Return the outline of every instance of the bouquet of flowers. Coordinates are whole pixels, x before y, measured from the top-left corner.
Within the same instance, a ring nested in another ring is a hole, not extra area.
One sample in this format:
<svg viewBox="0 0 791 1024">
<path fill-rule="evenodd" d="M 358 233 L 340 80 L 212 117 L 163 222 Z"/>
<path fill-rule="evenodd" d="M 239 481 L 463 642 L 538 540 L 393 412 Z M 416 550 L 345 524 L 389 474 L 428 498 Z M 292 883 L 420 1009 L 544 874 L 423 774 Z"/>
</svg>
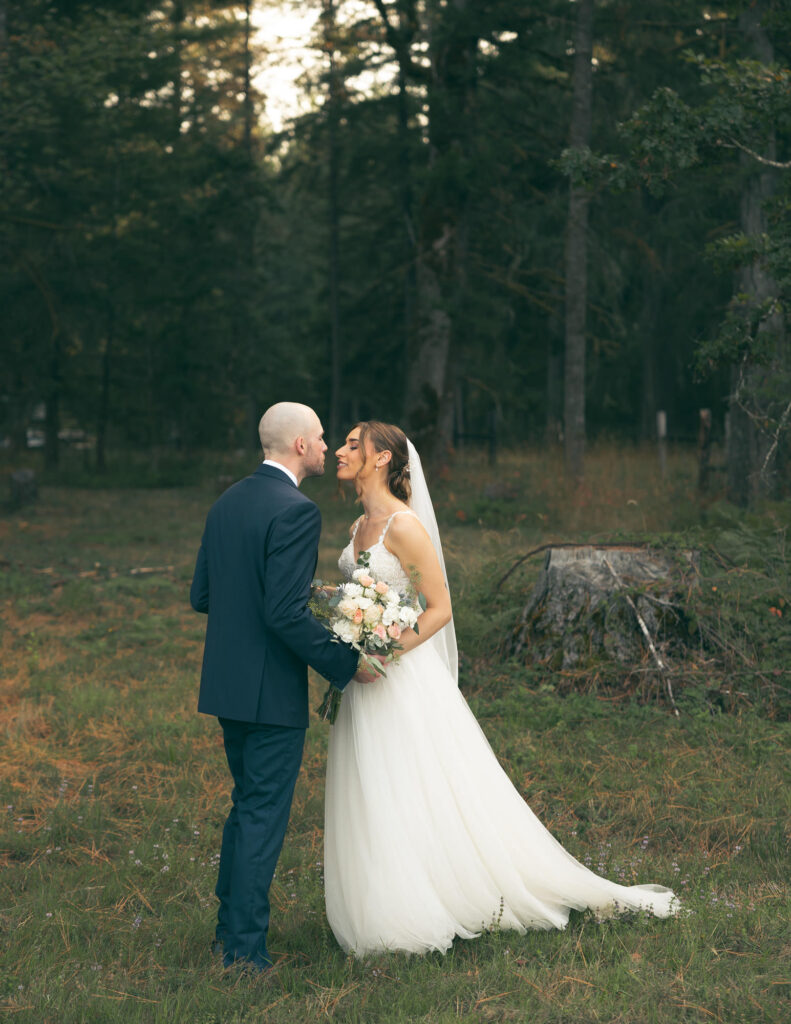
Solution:
<svg viewBox="0 0 791 1024">
<path fill-rule="evenodd" d="M 398 591 L 383 580 L 376 579 L 369 569 L 370 552 L 362 551 L 359 556 L 351 580 L 331 588 L 319 580 L 313 580 L 310 609 L 332 633 L 335 640 L 346 642 L 361 654 L 361 660 L 365 668 L 379 675 L 386 674 L 379 659 L 372 655 L 383 655 L 388 662 L 394 660 L 403 646 L 399 643 L 403 629 L 411 628 L 418 633 L 418 617 L 426 606 L 425 598 L 411 585 L 404 591 Z M 321 718 L 334 724 L 343 694 L 336 687 L 330 685 L 317 712 Z"/>
</svg>

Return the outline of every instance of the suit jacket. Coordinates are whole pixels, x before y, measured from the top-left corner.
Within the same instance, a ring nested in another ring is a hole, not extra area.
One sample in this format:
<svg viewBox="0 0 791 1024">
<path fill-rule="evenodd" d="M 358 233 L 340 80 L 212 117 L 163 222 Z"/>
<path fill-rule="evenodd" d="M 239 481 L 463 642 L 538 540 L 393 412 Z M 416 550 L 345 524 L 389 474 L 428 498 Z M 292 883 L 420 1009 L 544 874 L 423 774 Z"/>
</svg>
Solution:
<svg viewBox="0 0 791 1024">
<path fill-rule="evenodd" d="M 316 566 L 321 525 L 320 510 L 277 468 L 261 465 L 253 474 L 230 487 L 212 506 L 207 518 L 190 592 L 192 608 L 208 614 L 198 711 L 234 720 L 303 728 L 308 726 L 307 665 L 311 666 L 341 690 L 356 671 L 358 655 L 350 646 L 336 642 L 306 607 Z"/>
</svg>

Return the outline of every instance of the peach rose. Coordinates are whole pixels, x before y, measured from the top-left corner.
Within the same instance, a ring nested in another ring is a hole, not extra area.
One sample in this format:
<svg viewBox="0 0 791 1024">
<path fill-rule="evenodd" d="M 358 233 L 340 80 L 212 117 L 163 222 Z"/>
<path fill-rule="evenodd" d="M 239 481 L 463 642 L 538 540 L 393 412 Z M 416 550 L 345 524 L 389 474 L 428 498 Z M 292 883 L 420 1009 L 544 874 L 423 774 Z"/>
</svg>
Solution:
<svg viewBox="0 0 791 1024">
<path fill-rule="evenodd" d="M 360 624 L 363 620 L 363 609 L 357 608 L 352 619 L 355 624 Z"/>
<path fill-rule="evenodd" d="M 378 595 L 382 595 L 386 594 L 389 590 L 388 584 L 383 581 L 378 581 L 375 585 L 374 589 Z"/>
<path fill-rule="evenodd" d="M 387 631 L 382 623 L 380 623 L 374 628 L 373 632 L 376 636 L 383 640 L 387 639 Z"/>
<path fill-rule="evenodd" d="M 394 640 L 398 640 L 401 635 L 401 628 L 397 623 L 393 623 L 387 627 L 387 632 L 390 638 Z"/>
<path fill-rule="evenodd" d="M 361 574 L 357 579 L 358 583 L 365 588 L 372 587 L 375 583 L 374 578 L 367 574 Z"/>
</svg>

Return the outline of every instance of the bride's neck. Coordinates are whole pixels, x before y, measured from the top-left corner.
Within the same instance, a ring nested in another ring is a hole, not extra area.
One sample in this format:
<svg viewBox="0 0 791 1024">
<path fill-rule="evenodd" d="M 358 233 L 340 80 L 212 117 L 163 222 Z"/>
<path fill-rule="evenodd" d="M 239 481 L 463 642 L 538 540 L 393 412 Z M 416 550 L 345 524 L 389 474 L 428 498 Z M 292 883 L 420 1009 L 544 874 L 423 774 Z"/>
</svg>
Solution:
<svg viewBox="0 0 791 1024">
<path fill-rule="evenodd" d="M 380 484 L 366 481 L 359 488 L 358 495 L 363 507 L 365 519 L 372 519 L 389 514 L 397 501 L 387 487 Z"/>
</svg>

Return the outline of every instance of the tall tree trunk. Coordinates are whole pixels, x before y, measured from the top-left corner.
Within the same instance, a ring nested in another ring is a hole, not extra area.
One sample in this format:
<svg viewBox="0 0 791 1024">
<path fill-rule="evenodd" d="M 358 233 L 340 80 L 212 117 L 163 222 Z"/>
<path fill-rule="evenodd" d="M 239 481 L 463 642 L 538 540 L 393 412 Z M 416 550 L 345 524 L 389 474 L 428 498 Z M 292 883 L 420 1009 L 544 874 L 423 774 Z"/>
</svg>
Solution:
<svg viewBox="0 0 791 1024">
<path fill-rule="evenodd" d="M 4 65 L 7 58 L 7 0 L 0 0 L 0 73 L 5 71 Z"/>
<path fill-rule="evenodd" d="M 460 305 L 464 289 L 467 250 L 466 223 L 467 192 L 465 164 L 468 155 L 478 38 L 471 26 L 470 0 L 458 0 L 442 5 L 435 0 L 429 6 L 429 39 L 431 74 L 428 92 L 430 163 L 428 187 L 421 206 L 416 275 L 418 303 L 414 349 L 408 361 L 406 395 L 408 429 L 430 460 L 441 458 L 451 444 L 453 418 L 453 377 L 449 372 Z"/>
<path fill-rule="evenodd" d="M 253 194 L 253 177 L 256 172 L 253 139 L 255 120 L 255 106 L 252 79 L 252 0 L 245 0 L 244 51 L 243 149 L 246 160 L 246 168 L 242 181 L 245 206 L 252 214 Z M 239 330 L 244 355 L 243 366 L 256 366 L 258 362 L 254 356 L 256 345 L 256 289 L 252 287 L 243 287 L 240 305 L 240 319 Z M 258 423 L 262 412 L 258 392 L 260 385 L 260 375 L 247 371 L 239 389 L 247 392 L 246 408 L 247 426 L 243 443 L 255 451 L 259 450 Z M 243 277 L 245 284 L 254 280 L 257 263 L 256 242 L 257 219 L 250 215 L 245 218 L 242 228 L 241 250 L 244 269 Z"/>
<path fill-rule="evenodd" d="M 403 232 L 404 268 L 403 291 L 403 325 L 404 353 L 411 353 L 414 346 L 414 322 L 417 297 L 417 244 L 414 220 L 414 196 L 409 126 L 409 98 L 407 88 L 407 65 L 403 55 L 408 53 L 408 47 L 414 34 L 414 27 L 403 10 L 400 14 L 399 32 L 404 43 L 398 54 L 398 139 L 401 219 Z M 406 389 L 404 395 L 404 413 L 407 414 Z"/>
<path fill-rule="evenodd" d="M 114 330 L 115 312 L 114 307 L 111 303 L 108 309 L 107 326 L 107 334 L 102 354 L 100 395 L 96 437 L 96 468 L 99 473 L 106 473 L 106 466 L 107 433 L 109 421 L 111 374 L 112 349 Z"/>
<path fill-rule="evenodd" d="M 762 478 L 761 470 L 771 443 L 755 424 L 755 413 L 767 414 L 768 410 L 759 410 L 758 405 L 751 409 L 750 396 L 760 392 L 763 383 L 775 368 L 758 367 L 746 363 L 732 369 L 727 452 L 727 493 L 730 501 L 743 507 L 770 489 L 768 479 Z M 741 228 L 745 235 L 756 237 L 766 232 L 765 204 L 775 191 L 775 170 L 755 164 L 750 157 L 742 156 L 742 165 L 745 178 L 740 207 Z M 765 5 L 756 2 L 741 14 L 739 24 L 746 38 L 753 57 L 769 65 L 774 59 L 774 47 L 761 21 Z M 749 295 L 755 304 L 777 295 L 777 285 L 759 259 L 736 274 L 735 293 Z M 778 356 L 784 339 L 782 313 L 776 312 L 761 323 L 757 331 L 776 335 Z M 777 158 L 773 133 L 768 141 L 765 156 L 772 160 Z"/>
<path fill-rule="evenodd" d="M 570 190 L 565 257 L 565 293 L 566 297 L 564 422 L 565 432 L 565 461 L 567 476 L 579 481 L 584 473 L 585 427 L 585 383 L 587 279 L 587 239 L 589 195 L 586 189 L 572 186 Z M 592 78 L 593 0 L 578 0 L 574 45 L 573 95 L 570 140 L 571 149 L 589 146 L 591 130 Z"/>
<path fill-rule="evenodd" d="M 556 323 L 556 318 L 552 316 L 552 321 L 547 332 L 546 363 L 546 401 L 545 440 L 547 444 L 556 445 L 563 437 L 562 419 L 562 352 L 559 347 L 560 325 Z"/>
<path fill-rule="evenodd" d="M 340 287 L 340 211 L 339 188 L 339 152 L 338 129 L 340 114 L 340 94 L 335 46 L 336 25 L 334 0 L 325 0 L 325 40 L 329 63 L 329 90 L 327 102 L 328 132 L 328 202 L 329 223 L 328 252 L 329 263 L 330 379 L 329 434 L 330 438 L 338 438 L 340 430 L 341 374 L 341 334 L 339 293 Z"/>
<path fill-rule="evenodd" d="M 658 405 L 656 331 L 659 315 L 662 291 L 661 270 L 654 262 L 645 257 L 642 270 L 642 287 L 641 306 L 638 323 L 642 360 L 642 378 L 641 383 L 642 397 L 640 413 L 640 438 L 644 441 L 652 439 L 656 436 L 656 416 Z"/>
<path fill-rule="evenodd" d="M 385 30 L 388 41 L 395 53 L 398 68 L 397 119 L 399 201 L 403 233 L 404 270 L 403 281 L 403 338 L 408 368 L 418 348 L 415 335 L 418 283 L 418 250 L 414 206 L 414 188 L 411 153 L 408 82 L 415 70 L 411 59 L 411 47 L 419 27 L 416 0 L 402 0 L 396 5 L 397 25 L 391 20 L 390 9 L 383 0 L 374 0 Z M 403 422 L 407 424 L 413 399 L 409 391 L 409 370 L 403 396 Z"/>
<path fill-rule="evenodd" d="M 56 468 L 59 462 L 60 401 L 61 395 L 61 356 L 60 333 L 56 328 L 53 332 L 50 360 L 49 376 L 45 398 L 45 465 L 49 468 Z"/>
</svg>

